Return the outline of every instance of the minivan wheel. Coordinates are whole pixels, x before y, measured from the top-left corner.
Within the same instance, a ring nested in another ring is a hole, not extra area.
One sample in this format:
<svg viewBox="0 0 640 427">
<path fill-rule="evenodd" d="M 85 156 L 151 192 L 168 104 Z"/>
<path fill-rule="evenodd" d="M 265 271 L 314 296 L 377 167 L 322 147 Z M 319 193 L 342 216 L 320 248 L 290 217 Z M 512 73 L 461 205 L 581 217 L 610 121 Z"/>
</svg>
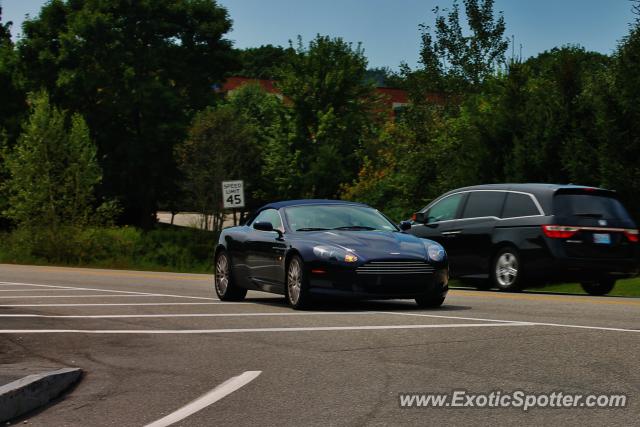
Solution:
<svg viewBox="0 0 640 427">
<path fill-rule="evenodd" d="M 214 288 L 218 297 L 221 301 L 239 301 L 245 298 L 247 291 L 246 289 L 238 287 L 232 277 L 230 260 L 225 251 L 220 251 L 216 257 L 215 262 Z"/>
<path fill-rule="evenodd" d="M 615 286 L 616 280 L 611 278 L 601 279 L 601 280 L 597 282 L 585 282 L 581 283 L 582 288 L 590 295 L 599 296 L 608 294 Z"/>
<path fill-rule="evenodd" d="M 491 271 L 491 278 L 492 284 L 500 290 L 513 292 L 521 290 L 522 275 L 522 271 L 520 259 L 518 252 L 514 247 L 506 247 L 499 250 L 496 254 L 493 259 Z"/>
</svg>

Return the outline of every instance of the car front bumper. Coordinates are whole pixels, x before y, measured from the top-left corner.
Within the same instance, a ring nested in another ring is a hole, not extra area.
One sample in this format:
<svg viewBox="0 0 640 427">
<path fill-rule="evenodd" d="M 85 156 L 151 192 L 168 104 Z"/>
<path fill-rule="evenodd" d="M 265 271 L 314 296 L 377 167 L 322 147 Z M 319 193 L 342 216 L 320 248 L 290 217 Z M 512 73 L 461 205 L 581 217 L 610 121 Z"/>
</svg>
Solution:
<svg viewBox="0 0 640 427">
<path fill-rule="evenodd" d="M 359 274 L 357 268 L 331 265 L 320 264 L 310 266 L 308 272 L 310 292 L 316 295 L 326 295 L 366 299 L 407 299 L 428 296 L 447 297 L 449 274 L 447 266 L 435 266 L 430 273 L 420 274 L 403 273 L 391 274 Z"/>
</svg>

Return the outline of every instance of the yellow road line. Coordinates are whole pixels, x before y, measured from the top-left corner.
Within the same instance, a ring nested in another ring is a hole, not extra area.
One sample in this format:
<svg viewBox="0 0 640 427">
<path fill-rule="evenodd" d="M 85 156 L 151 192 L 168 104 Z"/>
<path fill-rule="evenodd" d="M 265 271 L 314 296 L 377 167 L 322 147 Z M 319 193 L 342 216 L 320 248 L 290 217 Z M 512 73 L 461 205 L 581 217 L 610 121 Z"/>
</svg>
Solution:
<svg viewBox="0 0 640 427">
<path fill-rule="evenodd" d="M 572 303 L 602 304 L 609 305 L 640 305 L 640 301 L 636 300 L 623 301 L 604 298 L 586 296 L 582 297 L 576 297 L 564 295 L 555 295 L 509 294 L 505 294 L 494 292 L 487 292 L 469 291 L 452 289 L 449 293 L 457 296 L 490 299 L 510 299 L 515 300 L 542 301 Z"/>
</svg>

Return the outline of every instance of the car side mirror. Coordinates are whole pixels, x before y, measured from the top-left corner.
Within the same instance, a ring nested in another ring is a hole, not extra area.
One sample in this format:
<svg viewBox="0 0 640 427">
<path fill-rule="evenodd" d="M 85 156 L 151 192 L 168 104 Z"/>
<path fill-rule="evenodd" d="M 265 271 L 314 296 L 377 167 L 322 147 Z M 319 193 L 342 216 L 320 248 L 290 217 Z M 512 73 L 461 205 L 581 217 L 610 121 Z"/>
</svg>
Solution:
<svg viewBox="0 0 640 427">
<path fill-rule="evenodd" d="M 271 223 L 267 221 L 258 221 L 253 224 L 253 228 L 260 231 L 270 232 L 275 230 L 274 229 L 272 223 Z"/>
<path fill-rule="evenodd" d="M 258 221 L 253 224 L 253 228 L 259 231 L 270 232 L 276 232 L 278 235 L 278 239 L 282 239 L 283 235 L 282 231 L 273 227 L 272 223 L 271 223 L 267 221 Z"/>
<path fill-rule="evenodd" d="M 413 214 L 413 219 L 415 222 L 424 224 L 427 222 L 428 218 L 426 213 L 422 212 L 417 212 Z"/>
<path fill-rule="evenodd" d="M 399 225 L 400 230 L 405 231 L 410 230 L 412 226 L 411 222 L 407 221 L 401 221 Z"/>
</svg>

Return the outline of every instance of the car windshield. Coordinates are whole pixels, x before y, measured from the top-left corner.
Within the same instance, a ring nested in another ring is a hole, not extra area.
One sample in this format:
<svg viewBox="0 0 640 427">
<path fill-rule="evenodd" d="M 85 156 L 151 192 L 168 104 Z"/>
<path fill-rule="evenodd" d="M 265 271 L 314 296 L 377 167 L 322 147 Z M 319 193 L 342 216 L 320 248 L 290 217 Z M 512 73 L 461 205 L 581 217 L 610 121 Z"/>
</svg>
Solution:
<svg viewBox="0 0 640 427">
<path fill-rule="evenodd" d="M 289 225 L 292 230 L 297 231 L 340 230 L 367 231 L 397 231 L 397 227 L 378 211 L 372 208 L 362 206 L 350 205 L 337 205 L 310 205 L 289 207 L 285 208 L 285 214 Z"/>
</svg>

